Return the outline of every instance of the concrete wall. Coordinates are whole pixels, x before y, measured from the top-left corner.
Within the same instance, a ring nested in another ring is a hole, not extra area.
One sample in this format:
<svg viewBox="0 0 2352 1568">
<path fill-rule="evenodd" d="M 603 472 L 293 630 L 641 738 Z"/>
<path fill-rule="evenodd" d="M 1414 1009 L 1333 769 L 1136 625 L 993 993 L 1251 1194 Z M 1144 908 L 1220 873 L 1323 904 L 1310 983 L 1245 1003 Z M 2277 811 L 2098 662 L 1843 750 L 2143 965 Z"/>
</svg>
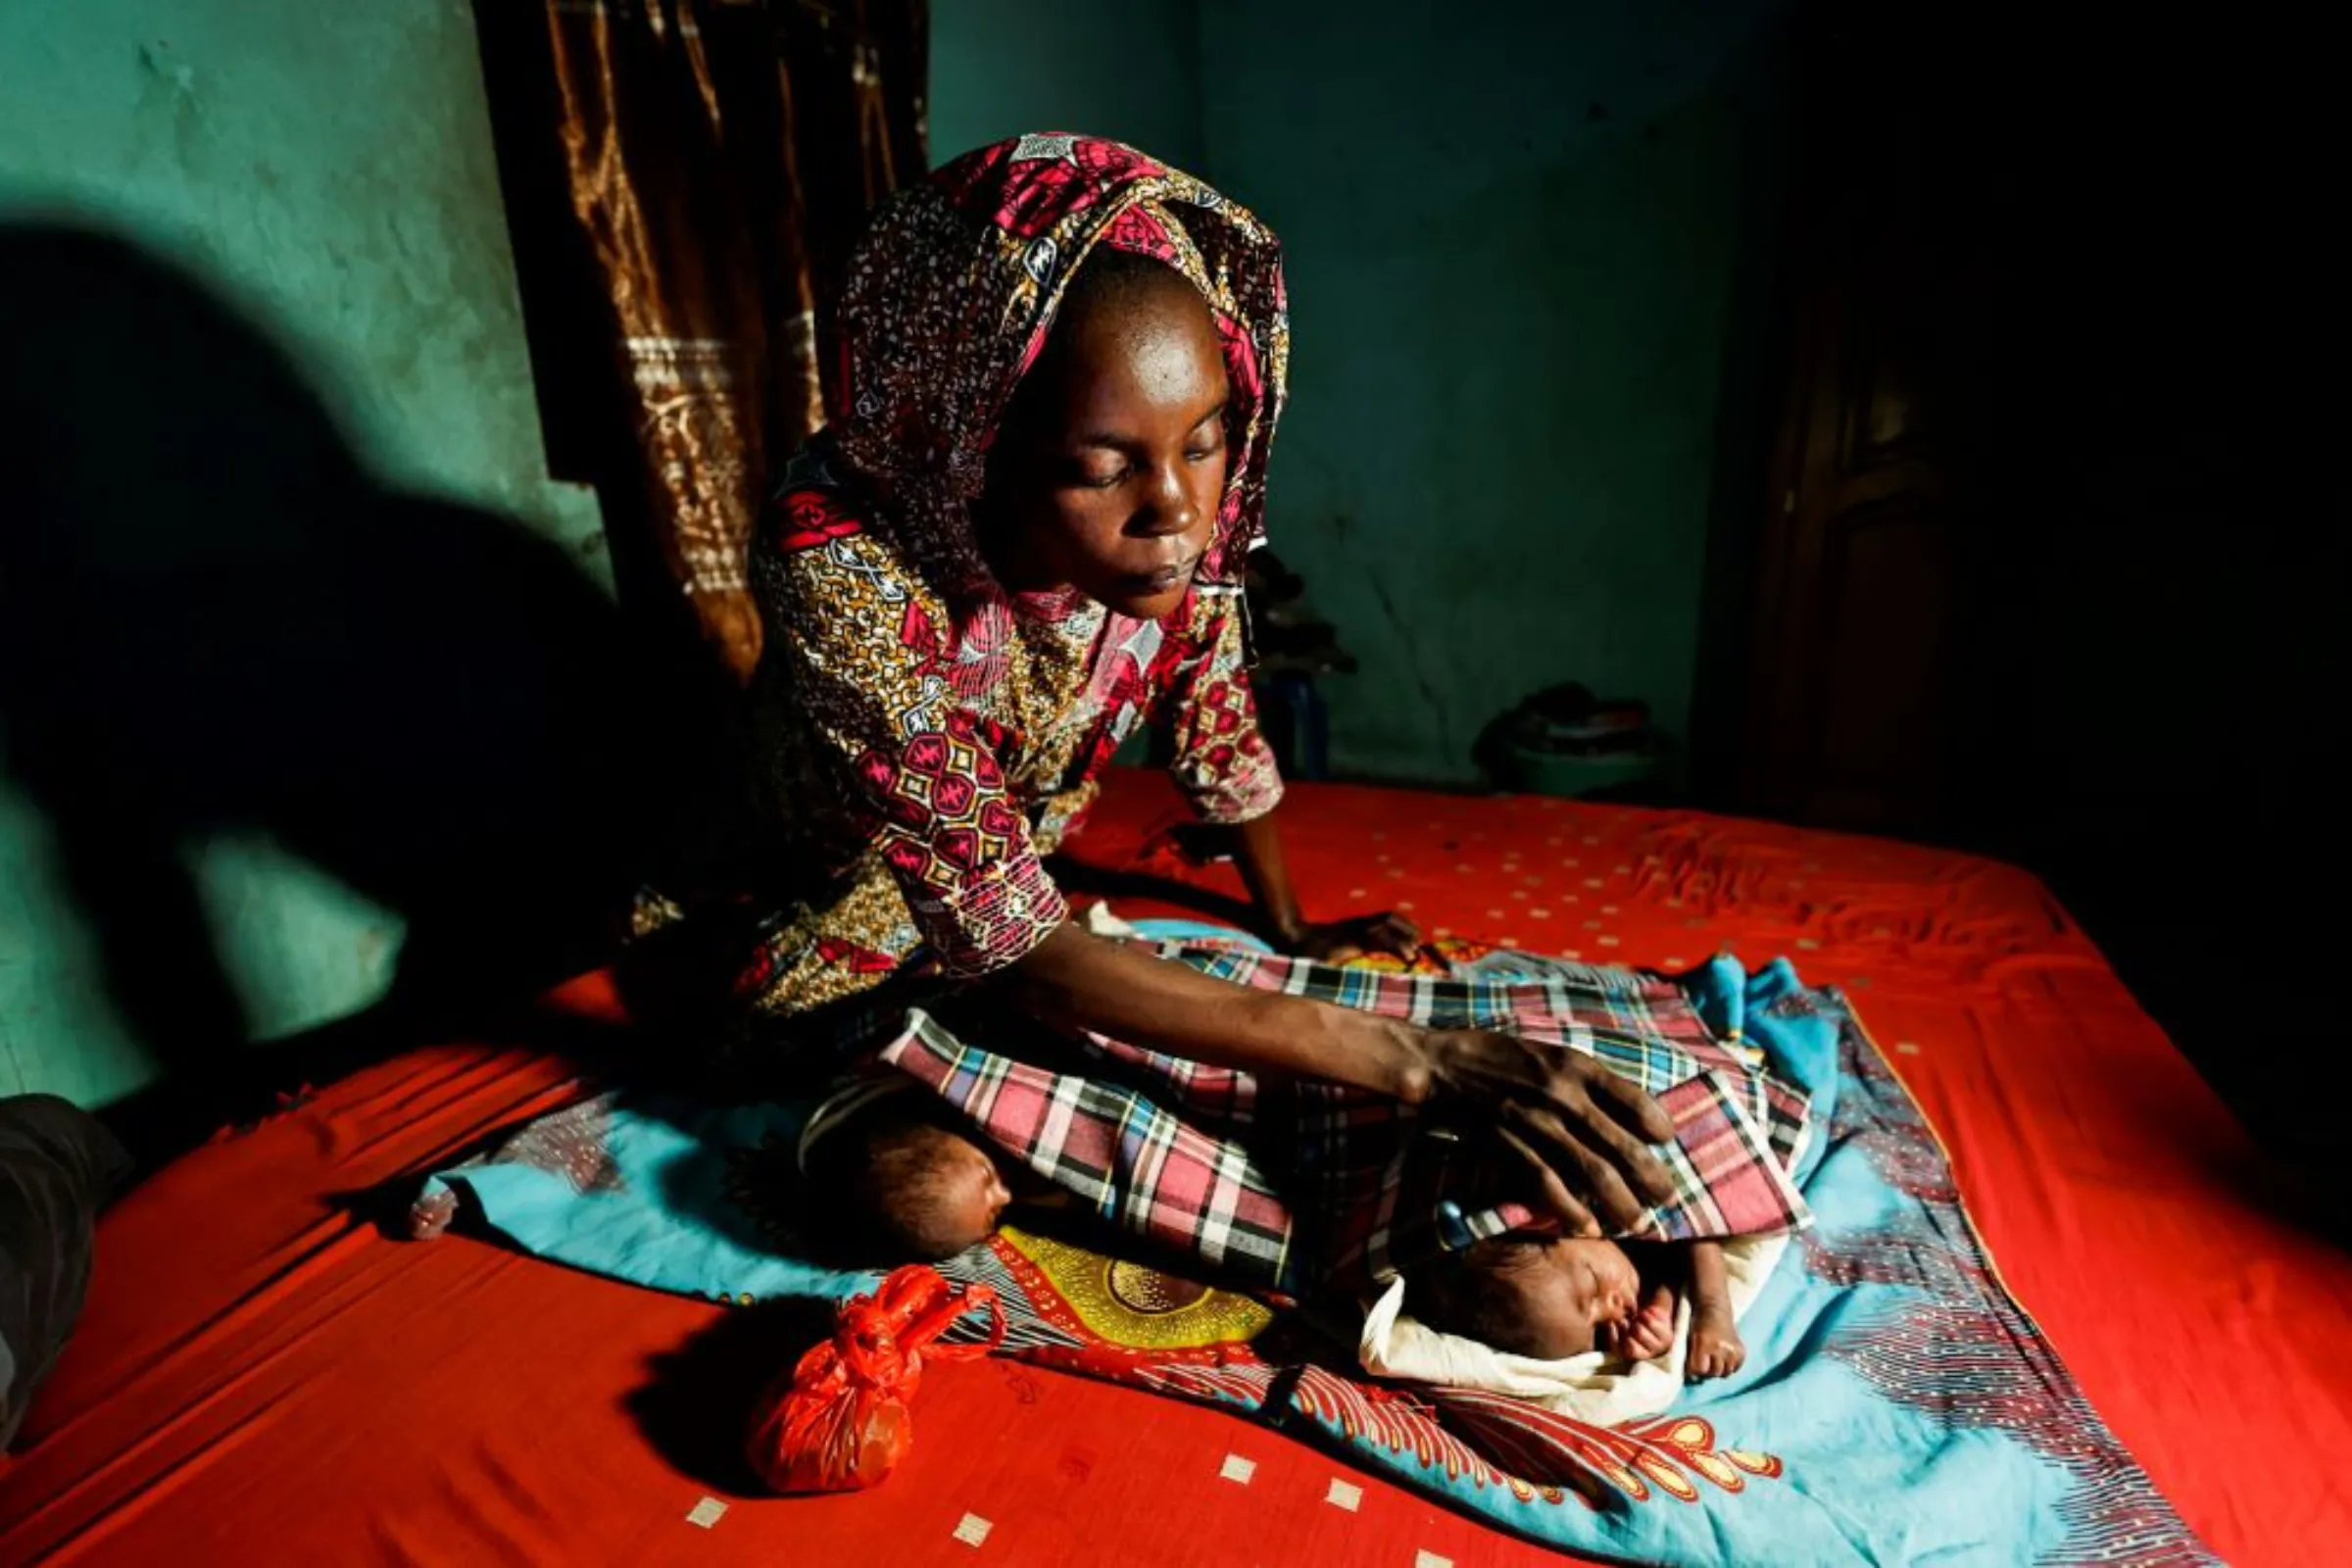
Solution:
<svg viewBox="0 0 2352 1568">
<path fill-rule="evenodd" d="M 0 632 L 0 1093 L 39 1088 L 101 1103 L 148 1081 L 156 1068 L 149 1020 L 214 1013 L 207 1026 L 278 1036 L 366 1006 L 385 990 L 404 942 L 398 913 L 350 885 L 362 853 L 330 870 L 285 844 L 281 824 L 304 815 L 299 760 L 335 740 L 380 778 L 364 717 L 318 708 L 376 702 L 371 672 L 337 669 L 302 687 L 298 645 L 267 646 L 266 624 L 317 616 L 324 660 L 374 564 L 368 529 L 385 528 L 382 583 L 397 582 L 444 522 L 451 547 L 432 573 L 500 556 L 508 516 L 530 572 L 560 598 L 602 572 L 602 533 L 591 496 L 547 481 L 468 6 L 465 0 L 387 0 L 348 7 L 290 0 L 79 0 L 0 8 L 0 288 L 11 293 L 12 363 L 0 391 L 110 443 L 67 458 L 52 502 L 0 518 L 0 607 L 22 626 L 54 616 L 31 653 Z M 75 802 L 60 779 L 93 776 L 66 748 L 121 752 L 105 788 L 123 791 L 122 832 L 154 837 L 178 858 L 186 880 L 119 883 L 113 905 L 91 893 L 122 869 L 104 855 L 112 802 Z M 251 585 L 295 552 L 303 570 L 229 625 L 176 619 L 176 609 L 209 576 Z M 276 457 L 332 506 L 299 518 L 266 517 Z M 278 671 L 280 712 L 251 699 L 270 675 L 235 687 L 200 671 L 244 660 Z M 339 822 L 337 843 L 403 846 L 407 826 Z M 439 616 L 429 586 L 382 614 L 412 626 Z M 387 511 L 376 499 L 409 489 L 453 503 L 425 513 Z M 220 799 L 229 750 L 253 762 L 240 800 Z M 165 953 L 191 910 L 211 953 Z M 125 636 L 149 674 L 118 688 Z M 168 710 L 191 716 L 175 750 L 158 741 Z M 93 806 L 77 857 L 59 823 Z M 24 331 L 47 335 L 52 364 L 31 364 Z M 67 676 L 55 669 L 85 644 L 94 662 Z M 119 614 L 127 629 L 76 639 Z"/>
</svg>

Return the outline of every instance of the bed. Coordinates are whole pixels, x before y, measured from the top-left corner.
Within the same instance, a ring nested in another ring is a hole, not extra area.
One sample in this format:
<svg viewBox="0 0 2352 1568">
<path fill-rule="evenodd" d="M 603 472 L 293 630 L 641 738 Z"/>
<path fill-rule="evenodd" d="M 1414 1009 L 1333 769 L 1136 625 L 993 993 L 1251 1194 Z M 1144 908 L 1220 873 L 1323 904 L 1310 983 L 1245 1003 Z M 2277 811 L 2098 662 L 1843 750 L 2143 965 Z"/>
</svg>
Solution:
<svg viewBox="0 0 2352 1568">
<path fill-rule="evenodd" d="M 591 975 L 494 1037 L 428 1046 L 368 1068 L 202 1148 L 134 1189 L 106 1218 L 87 1318 L 0 1474 L 0 1563 L 854 1561 L 884 1551 L 907 1561 L 1457 1564 L 1560 1561 L 1276 1433 L 1213 1411 L 998 1360 L 943 1369 L 922 1390 L 913 1454 L 879 1494 L 763 1500 L 735 1486 L 734 1444 L 747 1388 L 782 1359 L 776 1320 L 583 1276 L 476 1243 L 411 1244 L 390 1238 L 362 1197 L 573 1094 L 567 1035 L 617 1013 L 610 985 Z M 2202 1539 L 2232 1563 L 2308 1562 L 2352 1557 L 2352 1262 L 2297 1213 L 2278 1177 L 2050 895 L 2022 871 L 1948 853 L 1688 813 L 1300 785 L 1285 814 L 1297 874 L 1315 916 L 1395 906 L 1432 930 L 1602 961 L 1682 968 L 1724 949 L 1750 959 L 1786 953 L 1813 979 L 1842 986 L 1950 1152 L 1964 1198 L 2007 1283 L 2046 1332 L 2098 1410 Z M 1073 851 L 1129 912 L 1172 911 L 1191 902 L 1147 896 L 1145 878 L 1189 878 L 1208 907 L 1239 891 L 1228 870 L 1187 870 L 1166 846 L 1175 800 L 1153 775 L 1118 775 Z"/>
</svg>

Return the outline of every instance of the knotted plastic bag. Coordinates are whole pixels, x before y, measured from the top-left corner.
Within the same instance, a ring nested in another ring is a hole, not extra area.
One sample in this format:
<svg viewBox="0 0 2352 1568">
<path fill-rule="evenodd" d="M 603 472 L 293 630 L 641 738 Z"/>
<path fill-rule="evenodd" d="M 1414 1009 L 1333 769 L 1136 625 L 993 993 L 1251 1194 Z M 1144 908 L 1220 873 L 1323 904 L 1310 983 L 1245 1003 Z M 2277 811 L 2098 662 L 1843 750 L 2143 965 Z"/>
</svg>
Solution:
<svg viewBox="0 0 2352 1568">
<path fill-rule="evenodd" d="M 872 1295 L 856 1297 L 838 1307 L 835 1337 L 808 1349 L 790 1374 L 766 1390 L 755 1410 L 749 1446 L 751 1466 L 776 1491 L 786 1493 L 853 1491 L 876 1486 L 911 1446 L 910 1402 L 926 1364 L 984 1356 L 1001 1343 L 1006 1326 L 996 1291 L 981 1283 L 957 1289 L 928 1265 L 909 1265 L 890 1273 Z M 957 1346 L 934 1343 L 970 1309 L 987 1306 L 991 1323 L 986 1340 Z"/>
</svg>

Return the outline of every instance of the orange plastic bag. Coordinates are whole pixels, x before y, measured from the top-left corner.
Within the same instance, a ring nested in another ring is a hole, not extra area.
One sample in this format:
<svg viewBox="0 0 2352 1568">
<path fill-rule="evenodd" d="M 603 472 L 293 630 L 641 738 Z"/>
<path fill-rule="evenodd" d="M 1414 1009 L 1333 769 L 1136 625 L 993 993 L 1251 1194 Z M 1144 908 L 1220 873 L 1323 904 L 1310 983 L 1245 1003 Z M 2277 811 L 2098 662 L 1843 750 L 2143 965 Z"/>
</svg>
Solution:
<svg viewBox="0 0 2352 1568">
<path fill-rule="evenodd" d="M 985 1356 L 1001 1343 L 1006 1326 L 996 1291 L 979 1283 L 958 1290 L 928 1265 L 909 1265 L 890 1273 L 872 1296 L 858 1296 L 840 1305 L 835 1337 L 808 1349 L 788 1377 L 769 1387 L 755 1410 L 749 1446 L 751 1466 L 776 1491 L 786 1493 L 852 1491 L 875 1486 L 897 1465 L 911 1444 L 910 1402 L 925 1364 Z M 986 1305 L 992 1322 L 985 1341 L 955 1346 L 933 1343 L 967 1312 Z"/>
</svg>

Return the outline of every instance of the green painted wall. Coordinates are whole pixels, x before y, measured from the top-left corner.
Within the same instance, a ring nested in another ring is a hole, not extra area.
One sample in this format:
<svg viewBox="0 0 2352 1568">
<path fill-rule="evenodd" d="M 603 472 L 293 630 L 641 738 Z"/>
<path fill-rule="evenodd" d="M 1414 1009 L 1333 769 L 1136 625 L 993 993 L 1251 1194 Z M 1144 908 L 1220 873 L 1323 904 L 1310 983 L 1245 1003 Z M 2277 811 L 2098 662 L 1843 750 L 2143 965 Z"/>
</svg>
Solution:
<svg viewBox="0 0 2352 1568">
<path fill-rule="evenodd" d="M 1210 0 L 1202 6 L 1206 166 L 1227 191 L 1267 218 L 1288 247 L 1294 316 L 1293 402 L 1272 471 L 1271 535 L 1364 664 L 1356 678 L 1330 681 L 1335 765 L 1364 774 L 1434 780 L 1474 778 L 1469 750 L 1483 723 L 1528 691 L 1566 679 L 1648 700 L 1669 731 L 1685 731 L 1698 643 L 1701 580 L 1727 356 L 1741 290 L 1759 285 L 1770 259 L 1743 254 L 1742 216 L 1779 117 L 1770 89 L 1775 5 L 1752 0 L 1668 6 L 1506 0 L 1474 8 L 1298 0 L 1276 6 Z"/>
<path fill-rule="evenodd" d="M 935 163 L 1004 137 L 1040 129 L 1069 129 L 1124 140 L 1187 170 L 1200 172 L 1203 139 L 1198 5 L 1192 0 L 933 0 L 929 142 Z"/>
<path fill-rule="evenodd" d="M 0 268 L 68 228 L 97 229 L 128 243 L 98 250 L 134 273 L 140 255 L 279 347 L 360 461 L 391 483 L 510 514 L 587 579 L 602 573 L 601 530 L 592 496 L 547 480 L 469 11 L 466 0 L 379 0 L 360 7 L 302 0 L 75 0 L 75 4 L 0 7 Z M 88 912 L 67 894 L 56 827 L 0 766 L 0 1093 L 41 1088 L 98 1104 L 139 1086 L 153 1074 L 149 1045 L 125 1013 L 167 1014 L 173 1004 L 168 971 L 156 980 L 165 995 L 124 998 L 137 976 L 102 972 Z M 279 1036 L 364 1007 L 384 992 L 403 943 L 399 919 L 280 843 L 266 819 L 180 845 L 201 918 L 251 1035 Z M 361 528 L 386 519 L 306 519 L 305 550 L 332 527 Z M 0 748 L 28 744 L 0 702 Z M 199 379 L 190 390 L 190 414 L 214 418 Z M 83 562 L 102 554 L 90 541 L 66 541 Z"/>
</svg>

